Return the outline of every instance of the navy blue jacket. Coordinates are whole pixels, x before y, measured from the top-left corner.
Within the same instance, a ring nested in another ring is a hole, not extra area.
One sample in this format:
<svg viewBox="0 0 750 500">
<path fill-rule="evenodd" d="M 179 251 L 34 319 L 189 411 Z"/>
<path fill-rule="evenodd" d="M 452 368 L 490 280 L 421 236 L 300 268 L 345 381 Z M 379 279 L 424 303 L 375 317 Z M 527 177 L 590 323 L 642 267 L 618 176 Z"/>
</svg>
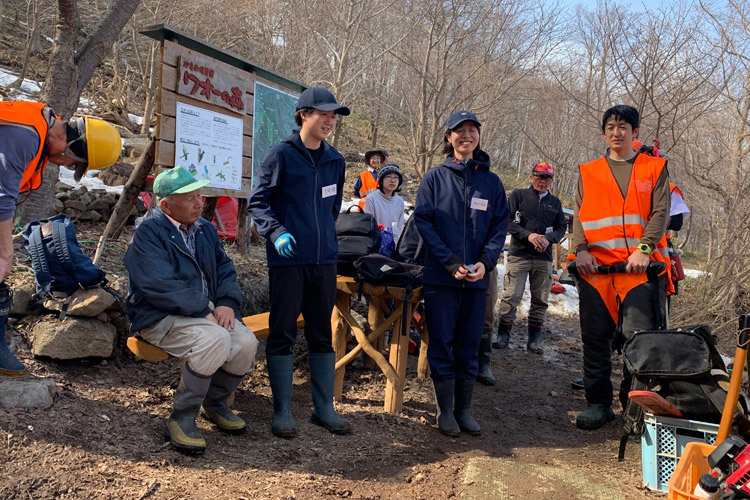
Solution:
<svg viewBox="0 0 750 500">
<path fill-rule="evenodd" d="M 528 238 L 531 233 L 543 234 L 550 243 L 557 243 L 564 237 L 567 224 L 565 219 L 560 200 L 550 193 L 542 198 L 532 187 L 522 189 L 517 189 L 512 192 L 509 197 L 510 218 L 508 230 L 512 237 L 508 255 L 526 257 L 552 261 L 552 245 L 548 246 L 544 252 L 537 252 Z"/>
<path fill-rule="evenodd" d="M 242 291 L 236 281 L 236 271 L 232 261 L 225 252 L 214 225 L 206 219 L 200 218 L 201 227 L 195 235 L 196 257 L 192 257 L 176 227 L 160 209 L 154 209 L 152 216 L 143 221 L 136 232 L 123 260 L 129 275 L 129 291 L 126 304 L 127 313 L 131 323 L 131 331 L 135 332 L 152 325 L 169 315 L 180 315 L 192 317 L 206 317 L 210 312 L 208 305 L 209 299 L 216 306 L 232 307 L 236 317 L 240 318 L 239 307 L 243 299 Z M 208 296 L 204 295 L 201 271 L 206 280 Z"/>
<path fill-rule="evenodd" d="M 319 264 L 337 264 L 338 250 L 335 224 L 342 202 L 345 173 L 345 161 L 342 155 L 325 141 L 321 142 L 325 150 L 317 166 L 300 138 L 299 132 L 295 131 L 284 141 L 268 150 L 261 165 L 255 172 L 255 184 L 249 202 L 249 211 L 260 235 L 267 239 L 266 246 L 268 266 L 281 266 Z M 296 255 L 290 259 L 278 255 L 273 244 L 279 236 L 287 231 L 296 239 Z"/>
<path fill-rule="evenodd" d="M 508 223 L 509 210 L 503 185 L 498 176 L 489 170 L 489 157 L 482 150 L 476 150 L 473 158 L 463 163 L 450 156 L 440 165 L 428 171 L 420 183 L 413 215 L 416 219 L 416 225 L 424 241 L 425 257 L 423 282 L 427 284 L 488 289 L 488 275 L 495 267 L 504 244 Z M 456 264 L 473 264 L 481 261 L 486 269 L 485 278 L 476 282 L 454 279 L 449 269 Z"/>
</svg>

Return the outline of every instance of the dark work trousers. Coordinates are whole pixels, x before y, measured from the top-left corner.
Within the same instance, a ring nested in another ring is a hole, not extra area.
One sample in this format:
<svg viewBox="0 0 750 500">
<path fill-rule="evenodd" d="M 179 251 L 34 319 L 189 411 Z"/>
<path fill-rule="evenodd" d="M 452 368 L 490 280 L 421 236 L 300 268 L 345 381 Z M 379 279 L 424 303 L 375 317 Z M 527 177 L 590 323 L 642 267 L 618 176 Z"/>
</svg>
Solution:
<svg viewBox="0 0 750 500">
<path fill-rule="evenodd" d="M 429 285 L 424 285 L 424 295 L 426 322 L 429 334 L 429 345 L 427 356 L 431 371 L 431 377 L 436 380 L 464 379 L 475 380 L 478 372 L 478 351 L 483 329 L 487 299 L 487 290 L 483 289 Z"/>
<path fill-rule="evenodd" d="M 304 332 L 310 353 L 326 353 L 333 352 L 332 344 L 331 317 L 336 295 L 336 264 L 325 265 L 274 266 L 269 268 L 270 309 L 269 324 L 269 335 L 266 346 L 266 355 L 277 356 L 289 355 L 297 337 L 297 318 L 301 312 L 305 320 Z"/>
<path fill-rule="evenodd" d="M 613 390 L 611 381 L 612 363 L 611 359 L 613 339 L 617 326 L 597 290 L 583 279 L 577 279 L 578 285 L 583 352 L 584 384 L 586 399 L 589 404 L 602 404 L 606 406 L 612 406 Z M 626 294 L 619 307 L 619 313 L 624 339 L 630 338 L 634 331 L 660 329 L 663 323 L 661 309 L 666 291 L 666 276 L 660 276 L 633 288 Z M 627 401 L 631 378 L 624 367 L 625 378 L 620 388 L 620 401 Z"/>
</svg>

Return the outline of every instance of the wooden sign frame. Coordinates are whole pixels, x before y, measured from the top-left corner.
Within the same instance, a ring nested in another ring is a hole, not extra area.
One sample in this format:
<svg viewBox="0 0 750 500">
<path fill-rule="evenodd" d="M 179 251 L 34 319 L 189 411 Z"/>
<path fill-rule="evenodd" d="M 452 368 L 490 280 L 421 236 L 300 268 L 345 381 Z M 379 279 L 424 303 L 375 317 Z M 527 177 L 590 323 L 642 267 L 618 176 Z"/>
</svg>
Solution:
<svg viewBox="0 0 750 500">
<path fill-rule="evenodd" d="M 201 193 L 207 197 L 225 196 L 246 199 L 250 194 L 252 183 L 253 121 L 254 85 L 256 81 L 297 96 L 307 87 L 303 84 L 203 42 L 164 25 L 159 25 L 139 30 L 142 34 L 161 41 L 158 96 L 156 109 L 157 123 L 155 134 L 156 144 L 155 163 L 160 169 L 175 167 L 175 145 L 176 107 L 178 102 L 242 118 L 243 122 L 242 157 L 242 176 L 240 190 L 205 187 Z M 238 109 L 238 98 L 243 104 L 242 109 Z M 191 92 L 197 84 L 196 92 Z"/>
</svg>

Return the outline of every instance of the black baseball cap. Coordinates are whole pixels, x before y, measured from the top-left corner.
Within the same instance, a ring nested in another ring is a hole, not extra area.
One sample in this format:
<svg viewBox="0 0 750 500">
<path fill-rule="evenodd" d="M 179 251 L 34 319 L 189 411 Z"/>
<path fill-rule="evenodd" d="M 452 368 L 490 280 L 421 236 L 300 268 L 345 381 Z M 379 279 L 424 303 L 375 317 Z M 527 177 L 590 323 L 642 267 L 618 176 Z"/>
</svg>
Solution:
<svg viewBox="0 0 750 500">
<path fill-rule="evenodd" d="M 446 132 L 453 130 L 463 123 L 465 121 L 471 121 L 475 123 L 477 127 L 481 127 L 481 124 L 474 113 L 470 111 L 464 110 L 460 110 L 452 113 L 449 117 L 446 123 Z"/>
<path fill-rule="evenodd" d="M 298 111 L 305 108 L 311 108 L 323 111 L 334 111 L 338 114 L 346 116 L 350 114 L 350 110 L 347 106 L 339 105 L 336 101 L 335 96 L 329 91 L 322 87 L 310 87 L 302 92 L 297 102 L 295 110 Z"/>
</svg>

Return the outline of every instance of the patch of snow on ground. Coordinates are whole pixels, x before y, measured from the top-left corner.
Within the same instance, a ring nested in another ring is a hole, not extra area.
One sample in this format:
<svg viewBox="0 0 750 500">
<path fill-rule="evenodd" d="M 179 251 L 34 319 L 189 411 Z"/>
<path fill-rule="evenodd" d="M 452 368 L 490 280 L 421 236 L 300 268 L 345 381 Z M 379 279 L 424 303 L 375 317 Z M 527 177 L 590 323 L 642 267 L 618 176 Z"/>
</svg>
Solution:
<svg viewBox="0 0 750 500">
<path fill-rule="evenodd" d="M 76 182 L 74 179 L 74 171 L 64 167 L 60 167 L 59 181 L 74 187 L 74 189 L 84 185 L 90 190 L 97 189 L 103 189 L 111 193 L 122 193 L 124 186 L 109 186 L 105 184 L 99 179 L 94 176 L 97 171 L 90 171 L 82 178 L 80 182 Z"/>
<path fill-rule="evenodd" d="M 28 93 L 34 93 L 38 94 L 41 90 L 41 86 L 38 82 L 27 79 L 24 79 L 19 92 L 19 89 L 13 89 L 13 100 L 33 100 Z M 5 86 L 9 85 L 17 79 L 19 75 L 10 71 L 4 69 L 0 69 L 0 85 Z"/>
<path fill-rule="evenodd" d="M 578 316 L 578 309 L 579 297 L 575 286 L 562 284 L 566 291 L 564 294 L 549 294 L 547 314 L 559 317 L 570 318 L 574 318 Z M 523 322 L 527 319 L 530 306 L 530 293 L 527 281 L 527 285 L 521 302 L 518 307 L 516 317 L 516 321 Z M 497 264 L 498 276 L 498 301 L 495 305 L 496 313 L 499 307 L 503 291 L 503 285 L 505 270 L 505 265 L 502 259 Z"/>
<path fill-rule="evenodd" d="M 710 275 L 710 273 L 706 273 L 705 271 L 694 269 L 683 269 L 684 273 L 686 277 L 693 278 L 700 278 L 706 275 Z"/>
</svg>

